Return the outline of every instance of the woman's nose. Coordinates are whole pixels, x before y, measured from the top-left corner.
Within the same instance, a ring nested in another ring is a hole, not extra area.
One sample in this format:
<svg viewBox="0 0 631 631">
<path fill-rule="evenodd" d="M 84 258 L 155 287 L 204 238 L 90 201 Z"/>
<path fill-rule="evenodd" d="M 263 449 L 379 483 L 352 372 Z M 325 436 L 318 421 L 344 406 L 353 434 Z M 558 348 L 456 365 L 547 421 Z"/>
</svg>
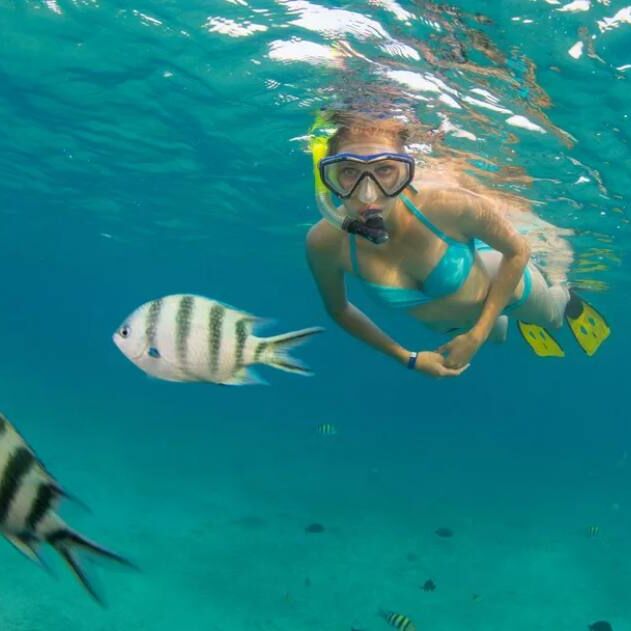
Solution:
<svg viewBox="0 0 631 631">
<path fill-rule="evenodd" d="M 375 184 L 370 177 L 364 177 L 360 183 L 357 192 L 359 201 L 366 204 L 374 202 L 378 197 L 378 193 L 377 188 Z"/>
</svg>

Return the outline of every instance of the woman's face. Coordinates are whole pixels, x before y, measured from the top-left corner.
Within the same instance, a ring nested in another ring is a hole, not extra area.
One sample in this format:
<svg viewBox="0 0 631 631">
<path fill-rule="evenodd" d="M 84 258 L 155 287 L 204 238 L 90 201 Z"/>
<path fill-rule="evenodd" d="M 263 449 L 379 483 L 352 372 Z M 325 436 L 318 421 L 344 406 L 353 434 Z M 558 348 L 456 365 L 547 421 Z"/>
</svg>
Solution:
<svg viewBox="0 0 631 631">
<path fill-rule="evenodd" d="M 342 200 L 349 215 L 355 218 L 359 218 L 369 213 L 378 213 L 385 217 L 389 213 L 396 203 L 396 197 L 387 197 L 370 177 L 364 177 L 360 182 L 349 198 Z M 386 138 L 359 138 L 347 140 L 339 145 L 338 153 L 351 153 L 359 155 L 373 155 L 383 153 L 402 153 L 401 147 Z M 343 170 L 338 176 L 341 184 L 345 184 L 344 179 L 347 175 L 350 180 L 357 175 L 353 173 L 345 174 Z M 388 167 L 377 167 L 383 170 L 379 174 L 379 178 L 387 178 L 391 176 L 385 171 Z"/>
</svg>

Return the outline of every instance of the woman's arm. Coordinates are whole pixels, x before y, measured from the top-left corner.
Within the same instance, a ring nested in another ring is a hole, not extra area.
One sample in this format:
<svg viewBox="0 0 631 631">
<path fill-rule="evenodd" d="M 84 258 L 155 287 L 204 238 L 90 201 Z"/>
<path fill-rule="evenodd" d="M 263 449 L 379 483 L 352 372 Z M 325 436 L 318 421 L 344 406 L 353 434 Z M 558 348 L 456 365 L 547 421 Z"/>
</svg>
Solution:
<svg viewBox="0 0 631 631">
<path fill-rule="evenodd" d="M 395 359 L 401 363 L 406 363 L 410 353 L 377 327 L 373 322 L 351 303 L 347 299 L 344 277 L 344 272 L 339 265 L 335 251 L 330 246 L 326 237 L 318 227 L 314 226 L 310 230 L 307 236 L 307 256 L 309 265 L 324 305 L 331 318 L 349 333 L 355 337 L 365 342 L 377 350 Z"/>
<path fill-rule="evenodd" d="M 310 268 L 326 310 L 336 323 L 349 333 L 379 351 L 393 358 L 403 365 L 407 365 L 411 353 L 387 335 L 378 327 L 360 310 L 347 300 L 343 269 L 340 267 L 336 252 L 330 245 L 326 237 L 317 225 L 311 228 L 307 236 L 307 256 Z M 418 354 L 415 369 L 435 376 L 455 376 L 461 373 L 463 369 L 454 369 L 443 366 L 444 358 L 438 353 L 427 352 Z"/>
<path fill-rule="evenodd" d="M 510 222 L 501 215 L 485 198 L 468 193 L 459 200 L 460 214 L 459 228 L 466 238 L 478 238 L 503 255 L 497 274 L 491 281 L 489 290 L 481 313 L 476 323 L 466 334 L 457 337 L 439 349 L 440 352 L 448 352 L 447 365 L 455 367 L 468 363 L 473 355 L 488 337 L 498 317 L 510 301 L 521 279 L 530 257 L 530 250 L 526 239 L 519 235 Z"/>
<path fill-rule="evenodd" d="M 491 281 L 490 288 L 479 319 L 470 332 L 481 339 L 482 343 L 486 340 L 498 317 L 510 301 L 523 275 L 524 270 L 530 258 L 530 249 L 526 239 L 519 234 L 508 220 L 482 197 L 476 196 L 470 198 L 470 202 L 465 207 L 462 225 L 464 234 L 470 238 L 478 238 L 503 255 L 498 272 Z"/>
</svg>

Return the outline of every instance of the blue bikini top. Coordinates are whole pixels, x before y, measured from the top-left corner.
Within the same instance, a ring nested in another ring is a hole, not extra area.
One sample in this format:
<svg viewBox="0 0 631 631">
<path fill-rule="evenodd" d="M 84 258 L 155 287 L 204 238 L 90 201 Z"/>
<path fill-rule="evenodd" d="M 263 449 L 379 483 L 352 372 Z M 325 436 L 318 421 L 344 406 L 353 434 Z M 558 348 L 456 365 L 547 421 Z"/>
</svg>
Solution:
<svg viewBox="0 0 631 631">
<path fill-rule="evenodd" d="M 442 257 L 422 284 L 422 289 L 387 286 L 365 281 L 366 286 L 382 301 L 395 308 L 408 309 L 421 305 L 454 293 L 459 290 L 466 280 L 474 263 L 475 257 L 475 243 L 473 239 L 465 243 L 449 237 L 433 224 L 429 220 L 413 203 L 407 196 L 401 195 L 402 200 L 409 211 L 435 235 L 446 243 L 447 247 Z M 349 243 L 351 263 L 354 274 L 361 279 L 357 251 L 356 238 L 355 234 L 349 234 Z"/>
</svg>

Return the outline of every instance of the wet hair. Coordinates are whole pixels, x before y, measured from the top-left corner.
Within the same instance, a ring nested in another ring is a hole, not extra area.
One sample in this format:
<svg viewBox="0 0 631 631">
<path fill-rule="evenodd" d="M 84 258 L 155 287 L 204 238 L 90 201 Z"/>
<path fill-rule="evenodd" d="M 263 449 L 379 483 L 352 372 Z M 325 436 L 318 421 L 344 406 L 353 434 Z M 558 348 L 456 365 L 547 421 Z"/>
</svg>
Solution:
<svg viewBox="0 0 631 631">
<path fill-rule="evenodd" d="M 405 123 L 395 118 L 374 117 L 367 114 L 350 111 L 336 111 L 327 113 L 327 120 L 331 125 L 336 127 L 334 134 L 328 139 L 328 155 L 336 154 L 342 144 L 352 139 L 361 138 L 373 139 L 378 138 L 384 138 L 396 145 L 399 150 L 403 151 L 410 137 L 409 129 Z"/>
</svg>

